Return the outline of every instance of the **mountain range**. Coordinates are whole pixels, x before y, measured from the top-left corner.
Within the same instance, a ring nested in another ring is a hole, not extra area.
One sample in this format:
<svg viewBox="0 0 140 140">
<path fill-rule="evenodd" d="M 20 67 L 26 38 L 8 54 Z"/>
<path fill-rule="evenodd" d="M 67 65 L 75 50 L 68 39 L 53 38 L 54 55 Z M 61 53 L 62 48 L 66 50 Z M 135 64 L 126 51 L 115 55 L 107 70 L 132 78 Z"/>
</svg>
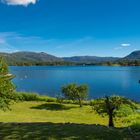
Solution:
<svg viewBox="0 0 140 140">
<path fill-rule="evenodd" d="M 45 63 L 50 62 L 48 63 L 59 62 L 65 62 L 82 63 L 94 63 L 109 62 L 113 62 L 119 60 L 126 60 L 130 61 L 135 60 L 140 60 L 140 51 L 135 51 L 128 55 L 122 58 L 116 57 L 105 57 L 89 56 L 81 56 L 65 57 L 58 57 L 48 54 L 44 52 L 36 53 L 38 52 L 29 52 L 21 51 L 23 52 L 7 53 L 0 53 L 0 56 L 4 57 L 9 65 L 14 65 L 22 63 Z"/>
<path fill-rule="evenodd" d="M 116 57 L 105 57 L 91 56 L 75 56 L 71 57 L 63 57 L 62 59 L 65 61 L 69 62 L 84 63 L 96 63 L 105 62 L 112 61 L 110 62 L 118 60 L 120 58 Z"/>
</svg>

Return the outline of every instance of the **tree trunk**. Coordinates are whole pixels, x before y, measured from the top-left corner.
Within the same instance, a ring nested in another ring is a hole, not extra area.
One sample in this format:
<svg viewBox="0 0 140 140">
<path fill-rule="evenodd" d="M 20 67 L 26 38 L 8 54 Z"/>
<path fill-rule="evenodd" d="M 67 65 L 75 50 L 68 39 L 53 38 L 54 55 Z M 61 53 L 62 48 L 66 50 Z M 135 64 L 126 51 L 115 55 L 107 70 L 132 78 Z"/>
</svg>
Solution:
<svg viewBox="0 0 140 140">
<path fill-rule="evenodd" d="M 106 103 L 106 107 L 108 111 L 109 121 L 109 127 L 114 127 L 113 117 L 113 113 L 115 108 L 114 107 L 113 108 L 111 104 L 108 96 L 104 97 L 106 98 L 105 103 Z"/>
<path fill-rule="evenodd" d="M 110 115 L 109 113 L 109 127 L 114 127 L 113 116 L 112 112 Z"/>
<path fill-rule="evenodd" d="M 82 107 L 82 103 L 81 99 L 79 99 L 79 103 L 80 107 Z"/>
</svg>

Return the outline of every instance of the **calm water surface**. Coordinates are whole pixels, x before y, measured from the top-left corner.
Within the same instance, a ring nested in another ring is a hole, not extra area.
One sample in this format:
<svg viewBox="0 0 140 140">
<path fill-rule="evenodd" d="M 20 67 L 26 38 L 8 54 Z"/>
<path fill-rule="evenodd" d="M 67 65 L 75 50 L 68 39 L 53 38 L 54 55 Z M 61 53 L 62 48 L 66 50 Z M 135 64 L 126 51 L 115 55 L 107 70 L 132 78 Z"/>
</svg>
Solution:
<svg viewBox="0 0 140 140">
<path fill-rule="evenodd" d="M 18 92 L 19 91 L 37 92 L 44 95 L 56 96 L 61 92 L 60 90 L 62 86 L 63 85 L 71 83 L 86 84 L 89 86 L 89 98 L 95 98 L 100 97 L 106 95 L 122 95 L 138 101 L 140 101 L 140 83 L 138 82 L 140 79 L 140 67 L 132 67 L 100 66 L 43 66 L 21 67 L 14 66 L 10 67 L 11 74 L 12 73 L 16 75 L 16 78 L 12 80 L 16 84 Z"/>
</svg>

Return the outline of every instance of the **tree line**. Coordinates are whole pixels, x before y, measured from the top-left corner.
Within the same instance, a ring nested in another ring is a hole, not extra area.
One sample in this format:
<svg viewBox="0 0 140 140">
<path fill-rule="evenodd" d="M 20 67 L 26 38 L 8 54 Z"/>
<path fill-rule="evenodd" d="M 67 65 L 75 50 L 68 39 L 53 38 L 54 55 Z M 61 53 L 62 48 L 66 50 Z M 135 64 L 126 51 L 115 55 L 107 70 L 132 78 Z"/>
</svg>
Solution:
<svg viewBox="0 0 140 140">
<path fill-rule="evenodd" d="M 116 65 L 123 66 L 140 66 L 140 60 L 133 60 L 121 59 L 114 61 L 109 61 L 95 62 L 97 61 L 91 62 L 93 61 L 89 62 L 88 61 L 84 62 L 80 62 L 64 61 L 65 60 L 61 61 L 37 61 L 21 60 L 8 60 L 5 58 L 8 65 L 11 66 L 60 66 L 64 65 L 69 66 L 76 65 L 74 66 L 81 65 L 79 66 L 83 65 L 81 66 L 86 65 L 84 66 L 88 65 L 86 66 L 95 65 L 101 65 L 112 66 Z"/>
</svg>

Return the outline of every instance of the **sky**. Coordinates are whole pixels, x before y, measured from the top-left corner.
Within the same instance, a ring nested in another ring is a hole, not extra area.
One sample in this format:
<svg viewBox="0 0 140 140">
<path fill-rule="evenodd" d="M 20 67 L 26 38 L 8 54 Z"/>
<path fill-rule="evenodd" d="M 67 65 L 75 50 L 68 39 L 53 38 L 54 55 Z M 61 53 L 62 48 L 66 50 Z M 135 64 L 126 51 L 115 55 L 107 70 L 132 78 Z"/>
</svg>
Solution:
<svg viewBox="0 0 140 140">
<path fill-rule="evenodd" d="M 131 52 L 136 50 L 140 50 L 140 0 L 0 0 L 0 52 L 10 52 L 25 51 L 44 52 L 61 57 L 66 56 L 81 56 L 85 55 L 96 56 L 109 56 L 122 57 L 127 55 Z"/>
</svg>

